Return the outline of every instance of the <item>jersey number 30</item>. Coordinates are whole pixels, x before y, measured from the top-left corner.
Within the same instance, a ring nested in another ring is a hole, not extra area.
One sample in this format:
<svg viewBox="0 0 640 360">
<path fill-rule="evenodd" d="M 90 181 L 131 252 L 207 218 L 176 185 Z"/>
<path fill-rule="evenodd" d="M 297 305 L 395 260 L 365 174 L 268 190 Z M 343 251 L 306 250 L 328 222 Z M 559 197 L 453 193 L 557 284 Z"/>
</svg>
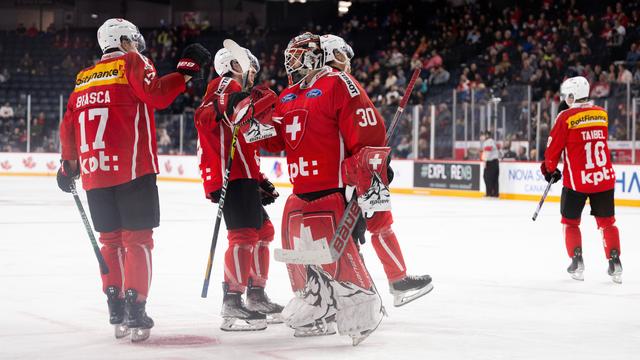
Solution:
<svg viewBox="0 0 640 360">
<path fill-rule="evenodd" d="M 375 113 L 373 109 L 369 107 L 365 108 L 360 108 L 356 110 L 356 114 L 360 116 L 362 118 L 361 119 L 358 123 L 359 126 L 364 127 L 369 126 L 373 126 L 377 125 L 377 119 L 375 115 Z"/>
<path fill-rule="evenodd" d="M 592 169 L 596 166 L 601 167 L 605 166 L 607 163 L 607 157 L 604 149 L 606 144 L 602 141 L 599 141 L 594 143 L 590 142 L 585 143 L 584 147 L 585 151 L 585 156 L 586 160 L 585 169 Z M 595 159 L 595 164 L 593 163 Z"/>
<path fill-rule="evenodd" d="M 105 149 L 105 143 L 103 139 L 108 118 L 108 108 L 93 108 L 86 111 L 81 112 L 78 119 L 80 127 L 80 138 L 81 142 L 80 151 L 82 153 L 89 151 L 89 146 L 87 143 L 85 120 L 91 121 L 99 117 L 99 122 L 96 133 L 94 142 L 91 144 L 94 150 Z"/>
</svg>

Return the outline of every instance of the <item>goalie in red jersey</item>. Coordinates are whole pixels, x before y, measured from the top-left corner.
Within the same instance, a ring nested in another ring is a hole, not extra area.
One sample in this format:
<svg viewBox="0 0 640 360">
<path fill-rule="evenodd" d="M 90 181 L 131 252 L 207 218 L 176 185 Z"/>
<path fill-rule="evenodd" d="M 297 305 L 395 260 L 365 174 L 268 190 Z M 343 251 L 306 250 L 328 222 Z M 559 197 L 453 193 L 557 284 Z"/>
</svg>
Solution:
<svg viewBox="0 0 640 360">
<path fill-rule="evenodd" d="M 394 306 L 402 306 L 428 293 L 433 289 L 432 280 L 429 275 L 415 276 L 406 274 L 406 266 L 400 245 L 392 228 L 393 218 L 391 211 L 380 211 L 366 217 L 366 226 L 371 234 L 371 242 L 388 278 L 390 291 L 394 297 Z M 350 73 L 351 69 L 350 62 L 354 55 L 352 48 L 340 37 L 328 34 L 320 36 L 320 44 L 323 51 L 325 64 L 331 67 L 337 72 Z M 393 171 L 389 165 L 387 169 L 389 183 L 393 178 Z M 360 242 L 364 244 L 364 233 L 359 233 Z"/>
<path fill-rule="evenodd" d="M 168 107 L 178 95 L 185 90 L 185 82 L 200 74 L 202 68 L 211 62 L 211 54 L 199 44 L 192 44 L 186 47 L 174 73 L 159 77 L 151 61 L 140 53 L 145 47 L 144 39 L 135 25 L 123 19 L 108 19 L 98 30 L 97 35 L 99 44 L 104 54 L 97 64 L 79 72 L 76 78 L 76 86 L 69 98 L 65 115 L 60 127 L 60 136 L 62 148 L 62 164 L 57 176 L 58 185 L 64 192 L 71 192 L 72 182 L 80 175 L 85 189 L 94 229 L 100 233 L 101 252 L 110 271 L 102 276 L 103 290 L 107 296 L 111 324 L 115 326 L 115 337 L 123 337 L 131 333 L 131 341 L 145 340 L 154 324 L 145 311 L 152 275 L 153 228 L 159 227 L 159 202 L 156 181 L 158 166 L 154 109 Z"/>
<path fill-rule="evenodd" d="M 275 322 L 284 307 L 270 301 L 265 292 L 269 268 L 269 245 L 274 237 L 274 228 L 263 206 L 274 202 L 278 195 L 272 183 L 260 172 L 258 142 L 248 142 L 241 133 L 236 143 L 236 159 L 231 166 L 229 181 L 225 197 L 223 213 L 228 233 L 229 246 L 225 254 L 224 279 L 223 289 L 224 293 L 222 315 L 224 319 L 221 329 L 227 331 L 263 330 L 267 327 L 266 314 Z M 255 118 L 271 117 L 271 110 L 277 98 L 276 94 L 266 88 L 256 87 L 250 93 L 242 90 L 243 73 L 238 62 L 227 48 L 221 48 L 214 57 L 214 67 L 219 76 L 210 82 L 202 104 L 196 111 L 195 120 L 199 141 L 198 157 L 206 197 L 215 203 L 219 201 L 226 163 L 232 144 L 232 131 L 237 109 L 241 109 L 252 102 Z M 258 60 L 245 48 L 252 65 L 247 78 L 247 87 L 252 88 L 255 75 L 260 69 Z M 247 301 L 246 307 L 241 297 L 246 291 Z"/>
<path fill-rule="evenodd" d="M 619 231 L 615 223 L 614 189 L 615 185 L 615 175 L 607 142 L 608 136 L 608 115 L 604 109 L 594 105 L 589 99 L 589 84 L 586 78 L 580 76 L 567 79 L 561 85 L 560 92 L 568 107 L 559 113 L 554 126 L 549 136 L 545 159 L 541 166 L 541 170 L 547 181 L 557 182 L 564 177 L 561 199 L 561 214 L 567 251 L 572 260 L 567 270 L 575 280 L 584 280 L 584 265 L 582 257 L 582 240 L 579 226 L 586 199 L 590 201 L 591 213 L 595 218 L 602 235 L 606 258 L 609 262 L 608 273 L 616 283 L 621 283 L 622 268 L 620 260 L 620 248 Z M 564 152 L 564 163 L 562 175 L 557 167 L 560 157 Z"/>
</svg>

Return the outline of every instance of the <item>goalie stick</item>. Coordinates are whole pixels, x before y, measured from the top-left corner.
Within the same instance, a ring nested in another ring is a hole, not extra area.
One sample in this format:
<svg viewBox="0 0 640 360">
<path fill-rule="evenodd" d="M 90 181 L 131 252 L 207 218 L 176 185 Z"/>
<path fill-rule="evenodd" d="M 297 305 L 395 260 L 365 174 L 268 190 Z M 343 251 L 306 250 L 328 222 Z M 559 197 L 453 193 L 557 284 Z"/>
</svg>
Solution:
<svg viewBox="0 0 640 360">
<path fill-rule="evenodd" d="M 357 196 L 354 189 L 353 195 L 347 205 L 344 213 L 327 248 L 312 250 L 275 249 L 274 254 L 274 258 L 278 261 L 293 264 L 302 264 L 306 265 L 317 264 L 329 264 L 335 262 L 340 258 L 346 247 L 357 222 L 362 215 L 362 211 L 359 206 L 357 200 Z M 386 138 L 386 144 L 388 144 L 393 135 L 396 127 L 413 90 L 416 81 L 420 73 L 420 68 L 414 69 L 414 71 L 406 90 L 387 131 Z"/>
<path fill-rule="evenodd" d="M 228 186 L 231 168 L 236 149 L 236 144 L 240 127 L 242 124 L 239 123 L 234 125 L 233 129 L 230 152 L 228 157 L 219 198 L 215 225 L 211 243 L 201 296 L 203 298 L 207 297 L 213 261 L 222 218 L 227 188 Z M 248 74 L 250 65 L 250 61 L 245 50 L 239 46 L 236 42 L 230 39 L 225 39 L 222 45 L 230 51 L 242 69 L 242 90 L 244 91 L 246 87 Z M 224 117 L 231 124 L 225 112 Z"/>
</svg>

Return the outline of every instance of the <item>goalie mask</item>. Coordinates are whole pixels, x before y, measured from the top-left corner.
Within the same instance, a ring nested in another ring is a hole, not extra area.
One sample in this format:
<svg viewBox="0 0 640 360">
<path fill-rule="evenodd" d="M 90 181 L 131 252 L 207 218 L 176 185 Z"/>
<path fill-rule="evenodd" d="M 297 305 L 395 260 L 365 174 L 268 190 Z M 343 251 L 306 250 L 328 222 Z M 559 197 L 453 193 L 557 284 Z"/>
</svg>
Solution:
<svg viewBox="0 0 640 360">
<path fill-rule="evenodd" d="M 324 53 L 324 65 L 327 65 L 332 62 L 339 63 L 342 71 L 347 71 L 350 67 L 350 61 L 354 55 L 353 49 L 346 43 L 344 39 L 338 36 L 330 34 L 320 36 L 320 46 Z"/>
<path fill-rule="evenodd" d="M 310 71 L 322 68 L 324 64 L 323 57 L 323 52 L 320 46 L 320 37 L 308 32 L 291 39 L 284 53 L 285 61 L 285 67 L 289 81 L 289 86 L 295 85 L 301 82 Z"/>
<path fill-rule="evenodd" d="M 103 52 L 104 53 L 111 49 L 117 49 L 126 52 L 122 45 L 122 41 L 129 41 L 133 44 L 139 53 L 145 50 L 146 46 L 144 38 L 135 25 L 129 21 L 119 18 L 113 18 L 105 21 L 100 27 L 97 32 L 97 37 L 99 45 Z"/>
</svg>

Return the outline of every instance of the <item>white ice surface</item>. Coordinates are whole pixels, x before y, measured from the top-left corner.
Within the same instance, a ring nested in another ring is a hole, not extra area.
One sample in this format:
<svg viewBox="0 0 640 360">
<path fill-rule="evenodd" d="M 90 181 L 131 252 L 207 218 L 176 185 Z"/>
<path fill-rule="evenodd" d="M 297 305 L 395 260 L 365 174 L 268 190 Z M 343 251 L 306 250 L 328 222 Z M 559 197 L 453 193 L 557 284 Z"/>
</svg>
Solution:
<svg viewBox="0 0 640 360">
<path fill-rule="evenodd" d="M 395 195 L 393 199 L 395 226 L 410 273 L 433 275 L 435 288 L 432 293 L 402 308 L 394 308 L 382 267 L 369 243 L 363 247 L 364 256 L 383 296 L 389 315 L 371 337 L 354 349 L 345 336 L 297 339 L 282 325 L 270 326 L 266 331 L 251 333 L 226 333 L 219 330 L 223 254 L 226 247 L 226 232 L 220 234 L 208 300 L 199 298 L 212 231 L 215 206 L 204 200 L 200 184 L 160 182 L 162 225 L 155 233 L 153 284 L 147 310 L 157 323 L 148 342 L 137 345 L 114 339 L 108 324 L 105 299 L 101 293 L 97 264 L 71 195 L 58 191 L 54 178 L 0 178 L 0 359 L 263 359 L 573 359 L 640 359 L 640 208 L 617 208 L 622 241 L 623 285 L 611 283 L 598 231 L 592 218 L 585 216 L 582 227 L 586 269 L 584 283 L 571 280 L 565 270 L 569 262 L 561 234 L 557 203 L 546 204 L 537 223 L 530 219 L 536 203 L 528 202 Z M 279 263 L 272 263 L 267 290 L 272 299 L 285 304 L 291 295 L 285 267 Z M 279 200 L 268 208 L 278 232 L 286 189 Z"/>
</svg>

